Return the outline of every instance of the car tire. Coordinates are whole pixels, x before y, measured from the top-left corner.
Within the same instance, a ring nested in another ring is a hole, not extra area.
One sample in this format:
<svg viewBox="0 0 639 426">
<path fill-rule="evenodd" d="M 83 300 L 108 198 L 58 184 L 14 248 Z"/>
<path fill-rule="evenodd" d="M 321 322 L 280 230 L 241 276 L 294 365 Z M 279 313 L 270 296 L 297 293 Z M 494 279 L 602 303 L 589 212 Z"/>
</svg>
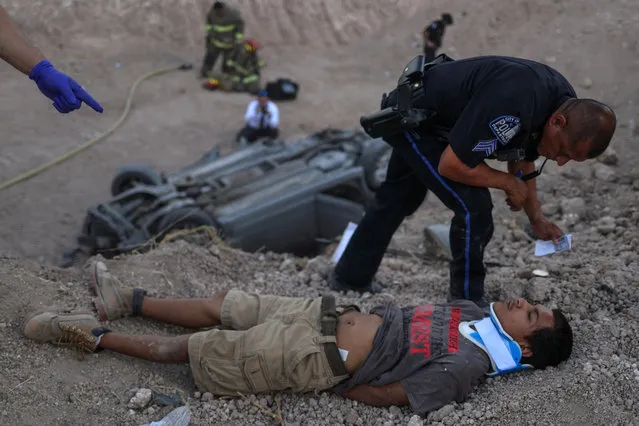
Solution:
<svg viewBox="0 0 639 426">
<path fill-rule="evenodd" d="M 120 168 L 113 179 L 111 185 L 111 192 L 112 196 L 116 196 L 132 188 L 137 184 L 152 185 L 158 185 L 162 184 L 162 177 L 151 167 L 144 165 L 129 165 Z"/>
<path fill-rule="evenodd" d="M 364 148 L 359 164 L 364 168 L 365 179 L 368 186 L 373 192 L 377 191 L 385 179 L 388 165 L 392 151 L 392 149 L 387 143 L 379 143 Z"/>
<path fill-rule="evenodd" d="M 158 240 L 160 240 L 170 233 L 176 231 L 193 229 L 205 226 L 212 227 L 217 230 L 218 228 L 216 221 L 206 212 L 198 207 L 182 207 L 170 211 L 159 220 L 158 231 Z"/>
</svg>

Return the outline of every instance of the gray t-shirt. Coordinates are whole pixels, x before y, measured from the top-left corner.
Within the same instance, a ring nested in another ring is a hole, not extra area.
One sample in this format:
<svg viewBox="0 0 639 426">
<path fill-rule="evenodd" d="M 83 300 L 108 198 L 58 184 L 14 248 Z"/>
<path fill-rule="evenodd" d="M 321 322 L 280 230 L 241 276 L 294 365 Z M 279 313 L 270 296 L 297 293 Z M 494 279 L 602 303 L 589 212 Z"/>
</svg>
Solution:
<svg viewBox="0 0 639 426">
<path fill-rule="evenodd" d="M 362 384 L 377 386 L 385 385 L 399 381 L 406 392 L 411 407 L 416 413 L 423 415 L 454 401 L 460 402 L 466 399 L 472 388 L 490 370 L 490 360 L 484 352 L 461 335 L 458 330 L 459 322 L 480 319 L 486 316 L 472 301 L 459 300 L 448 303 L 400 308 L 392 304 L 375 307 L 370 312 L 383 317 L 383 321 L 375 336 L 372 349 L 363 363 L 350 379 L 332 388 L 336 392 L 342 392 Z"/>
</svg>

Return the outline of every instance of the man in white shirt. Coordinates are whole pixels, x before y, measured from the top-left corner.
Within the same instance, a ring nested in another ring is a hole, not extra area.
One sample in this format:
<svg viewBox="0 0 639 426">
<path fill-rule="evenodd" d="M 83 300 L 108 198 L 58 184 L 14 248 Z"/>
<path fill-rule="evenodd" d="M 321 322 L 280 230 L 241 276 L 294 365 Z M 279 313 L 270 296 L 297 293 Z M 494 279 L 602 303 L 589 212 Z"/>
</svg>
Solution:
<svg viewBox="0 0 639 426">
<path fill-rule="evenodd" d="M 236 141 L 243 145 L 255 141 L 259 138 L 277 138 L 279 134 L 279 111 L 277 106 L 269 100 L 267 91 L 261 91 L 257 93 L 257 99 L 249 103 L 245 115 L 245 127 L 237 134 Z"/>
</svg>

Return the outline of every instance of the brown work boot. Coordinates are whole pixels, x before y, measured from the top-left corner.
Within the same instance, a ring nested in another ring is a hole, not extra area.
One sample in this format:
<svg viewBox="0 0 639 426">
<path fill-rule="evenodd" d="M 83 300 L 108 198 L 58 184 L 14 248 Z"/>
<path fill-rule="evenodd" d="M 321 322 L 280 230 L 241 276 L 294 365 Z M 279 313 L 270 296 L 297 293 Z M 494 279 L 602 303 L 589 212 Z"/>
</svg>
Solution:
<svg viewBox="0 0 639 426">
<path fill-rule="evenodd" d="M 91 331 L 100 328 L 100 324 L 93 315 L 86 313 L 70 313 L 38 312 L 27 317 L 23 328 L 23 333 L 27 338 L 41 342 L 53 343 L 57 345 L 70 347 L 89 352 L 95 351 L 97 347 L 97 337 Z"/>
<path fill-rule="evenodd" d="M 146 292 L 140 289 L 136 289 L 124 286 L 123 283 L 111 274 L 104 263 L 100 261 L 95 261 L 90 265 L 91 285 L 91 289 L 96 296 L 93 301 L 98 313 L 98 317 L 101 321 L 110 320 L 110 321 L 127 316 L 140 315 L 142 299 Z"/>
</svg>

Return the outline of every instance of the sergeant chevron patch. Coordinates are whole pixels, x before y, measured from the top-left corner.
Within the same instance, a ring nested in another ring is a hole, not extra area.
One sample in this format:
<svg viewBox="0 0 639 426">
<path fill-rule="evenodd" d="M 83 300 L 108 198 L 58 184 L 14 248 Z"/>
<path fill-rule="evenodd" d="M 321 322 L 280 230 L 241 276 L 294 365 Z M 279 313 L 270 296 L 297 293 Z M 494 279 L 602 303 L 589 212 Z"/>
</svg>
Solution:
<svg viewBox="0 0 639 426">
<path fill-rule="evenodd" d="M 472 151 L 477 152 L 484 152 L 486 156 L 490 156 L 496 149 L 497 145 L 497 139 L 491 139 L 493 140 L 489 140 L 479 141 L 472 150 Z"/>
</svg>

